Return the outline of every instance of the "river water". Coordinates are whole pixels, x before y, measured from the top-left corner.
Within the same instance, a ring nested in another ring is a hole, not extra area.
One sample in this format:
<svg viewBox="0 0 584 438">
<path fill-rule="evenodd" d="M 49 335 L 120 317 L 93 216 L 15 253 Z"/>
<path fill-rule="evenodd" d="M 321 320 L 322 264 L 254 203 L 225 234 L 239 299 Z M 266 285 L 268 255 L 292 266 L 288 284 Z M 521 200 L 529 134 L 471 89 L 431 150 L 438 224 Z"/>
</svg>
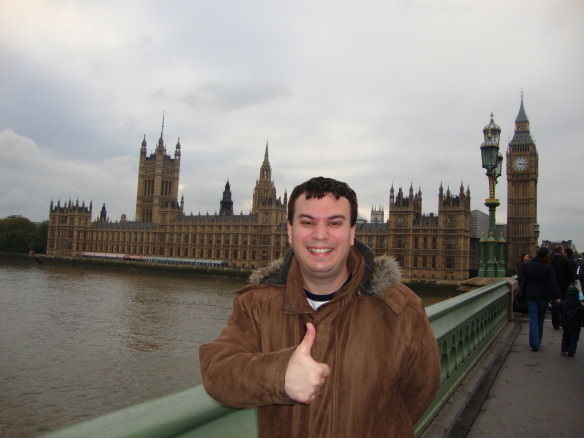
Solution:
<svg viewBox="0 0 584 438">
<path fill-rule="evenodd" d="M 198 346 L 218 336 L 231 310 L 232 292 L 244 284 L 246 279 L 212 276 L 87 267 L 70 267 L 35 264 L 26 259 L 10 259 L 0 256 L 0 438 L 29 438 L 127 406 L 191 387 L 201 382 L 198 360 Z M 421 294 L 427 304 L 446 298 L 452 290 L 434 289 Z"/>
</svg>

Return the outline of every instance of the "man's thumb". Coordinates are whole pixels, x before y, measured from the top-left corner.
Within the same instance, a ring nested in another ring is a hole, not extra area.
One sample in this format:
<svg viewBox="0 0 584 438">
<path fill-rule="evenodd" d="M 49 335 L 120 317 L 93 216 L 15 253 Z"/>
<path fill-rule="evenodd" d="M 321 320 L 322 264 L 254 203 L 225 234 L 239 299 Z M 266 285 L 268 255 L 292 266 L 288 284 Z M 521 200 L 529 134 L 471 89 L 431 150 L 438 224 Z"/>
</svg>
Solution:
<svg viewBox="0 0 584 438">
<path fill-rule="evenodd" d="M 310 354 L 313 345 L 315 340 L 316 334 L 316 330 L 313 324 L 309 322 L 310 323 L 306 323 L 306 333 L 304 337 L 299 345 L 303 352 Z"/>
</svg>

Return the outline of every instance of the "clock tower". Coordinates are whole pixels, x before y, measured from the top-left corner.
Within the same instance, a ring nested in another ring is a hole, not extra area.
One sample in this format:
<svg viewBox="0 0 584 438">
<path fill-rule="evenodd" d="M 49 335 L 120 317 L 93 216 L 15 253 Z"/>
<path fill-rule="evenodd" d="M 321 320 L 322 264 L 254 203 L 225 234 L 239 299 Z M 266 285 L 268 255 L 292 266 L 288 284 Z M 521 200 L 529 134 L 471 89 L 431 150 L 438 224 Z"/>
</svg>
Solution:
<svg viewBox="0 0 584 438">
<path fill-rule="evenodd" d="M 537 222 L 537 193 L 538 171 L 538 155 L 536 147 L 530 133 L 529 122 L 525 112 L 522 94 L 520 108 L 515 123 L 515 132 L 506 152 L 507 194 L 507 270 L 515 270 L 519 261 L 521 254 L 526 253 L 533 255 L 535 248 L 538 244 L 539 228 Z"/>
</svg>

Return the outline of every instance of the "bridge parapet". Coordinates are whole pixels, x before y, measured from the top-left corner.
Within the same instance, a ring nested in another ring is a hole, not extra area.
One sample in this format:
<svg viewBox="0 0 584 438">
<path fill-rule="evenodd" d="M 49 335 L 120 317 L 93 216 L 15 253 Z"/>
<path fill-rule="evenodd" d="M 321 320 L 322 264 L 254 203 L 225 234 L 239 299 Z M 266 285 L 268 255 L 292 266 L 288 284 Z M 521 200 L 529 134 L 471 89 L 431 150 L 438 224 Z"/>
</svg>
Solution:
<svg viewBox="0 0 584 438">
<path fill-rule="evenodd" d="M 512 318 L 512 294 L 514 286 L 514 280 L 499 280 L 453 298 L 437 303 L 426 308 L 426 312 L 437 340 L 441 357 L 441 383 L 435 400 L 425 413 L 416 426 L 416 434 L 419 435 L 446 402 L 461 382 L 480 359 L 482 355 Z"/>
<path fill-rule="evenodd" d="M 47 434 L 42 438 L 100 438 L 104 437 L 121 438 L 244 438 L 257 436 L 257 425 L 255 409 L 232 409 L 219 404 L 206 394 L 203 385 L 123 409 Z M 442 369 L 440 389 L 433 403 L 416 426 L 416 435 L 420 434 L 439 411 L 463 379 L 479 360 L 484 352 L 512 317 L 512 294 L 514 282 L 510 279 L 497 281 L 445 301 L 427 307 L 426 311 L 439 345 Z"/>
</svg>

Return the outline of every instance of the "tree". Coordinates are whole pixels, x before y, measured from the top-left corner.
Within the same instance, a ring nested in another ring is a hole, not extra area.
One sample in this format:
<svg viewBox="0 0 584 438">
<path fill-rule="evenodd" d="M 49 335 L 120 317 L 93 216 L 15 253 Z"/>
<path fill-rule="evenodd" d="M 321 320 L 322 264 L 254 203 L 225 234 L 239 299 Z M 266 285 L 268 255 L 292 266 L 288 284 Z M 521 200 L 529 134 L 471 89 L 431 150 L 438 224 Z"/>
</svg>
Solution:
<svg viewBox="0 0 584 438">
<path fill-rule="evenodd" d="M 46 252 L 48 225 L 48 220 L 36 225 L 28 219 L 21 216 L 10 216 L 0 220 L 0 251 L 16 253 L 26 253 L 30 251 L 39 252 Z"/>
<path fill-rule="evenodd" d="M 35 224 L 35 230 L 31 237 L 28 249 L 36 253 L 46 253 L 47 244 L 48 236 L 48 219 L 39 224 Z"/>
</svg>

